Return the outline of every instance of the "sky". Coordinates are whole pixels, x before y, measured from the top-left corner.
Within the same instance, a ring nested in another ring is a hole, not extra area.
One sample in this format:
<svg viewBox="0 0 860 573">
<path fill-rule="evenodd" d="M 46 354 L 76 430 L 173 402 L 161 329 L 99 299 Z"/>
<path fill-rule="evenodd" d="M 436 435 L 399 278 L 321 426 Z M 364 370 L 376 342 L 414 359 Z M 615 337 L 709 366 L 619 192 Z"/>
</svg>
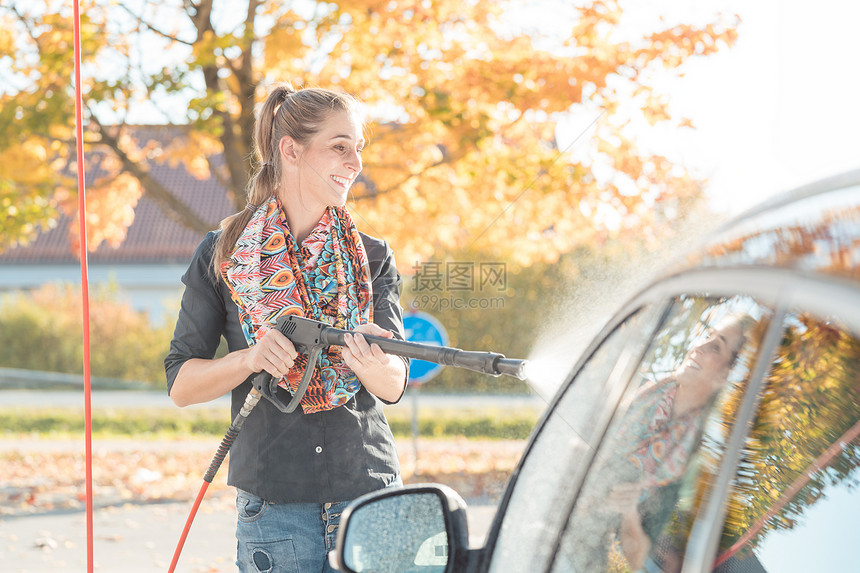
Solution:
<svg viewBox="0 0 860 573">
<path fill-rule="evenodd" d="M 691 118 L 696 130 L 646 128 L 637 133 L 637 145 L 652 147 L 707 180 L 706 193 L 712 208 L 725 217 L 736 215 L 777 194 L 820 179 L 860 167 L 860 36 L 855 29 L 860 19 L 860 3 L 849 0 L 825 0 L 812 4 L 795 0 L 622 0 L 623 25 L 645 31 L 659 30 L 661 14 L 666 22 L 705 23 L 721 10 L 741 16 L 736 44 L 714 55 L 686 62 L 682 79 L 666 79 L 662 89 L 669 94 L 672 114 Z M 579 283 L 575 286 L 579 303 L 572 302 L 557 310 L 557 320 L 538 335 L 530 359 L 531 390 L 548 399 L 585 347 L 616 310 L 680 252 L 697 243 L 700 238 L 682 233 L 636 267 L 606 268 L 599 284 Z M 593 118 L 585 115 L 579 124 L 569 126 L 572 136 L 589 134 L 586 127 Z"/>
<path fill-rule="evenodd" d="M 829 176 L 860 167 L 860 37 L 855 30 L 860 17 L 860 3 L 847 0 L 822 0 L 813 4 L 796 0 L 715 0 L 708 2 L 657 0 L 646 2 L 627 2 L 626 17 L 647 19 L 659 9 L 682 18 L 695 10 L 702 12 L 725 9 L 741 16 L 737 44 L 721 53 L 688 64 L 685 77 L 668 83 L 674 110 L 693 119 L 696 131 L 665 137 L 665 142 L 682 162 L 710 180 L 708 193 L 714 207 L 734 214 L 774 194 Z"/>
</svg>

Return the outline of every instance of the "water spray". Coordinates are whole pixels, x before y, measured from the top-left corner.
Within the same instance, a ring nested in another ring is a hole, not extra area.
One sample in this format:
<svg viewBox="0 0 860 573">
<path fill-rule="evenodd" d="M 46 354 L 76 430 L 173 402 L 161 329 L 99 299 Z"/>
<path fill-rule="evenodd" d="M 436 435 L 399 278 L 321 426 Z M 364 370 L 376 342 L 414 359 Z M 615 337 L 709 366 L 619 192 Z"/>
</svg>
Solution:
<svg viewBox="0 0 860 573">
<path fill-rule="evenodd" d="M 328 346 L 346 346 L 344 336 L 359 333 L 332 327 L 322 322 L 293 315 L 278 318 L 276 326 L 293 344 L 297 350 L 308 354 L 308 363 L 301 380 L 290 401 L 286 403 L 278 396 L 279 380 L 264 371 L 253 377 L 252 386 L 239 412 L 233 420 L 218 449 L 204 477 L 204 481 L 192 507 L 170 565 L 169 573 L 174 571 L 192 523 L 204 495 L 247 418 L 262 395 L 283 413 L 291 413 L 297 408 L 308 387 L 320 354 Z M 506 375 L 525 380 L 526 360 L 510 359 L 501 354 L 489 352 L 466 351 L 455 348 L 392 339 L 360 333 L 368 343 L 378 345 L 384 353 L 462 368 L 495 376 Z"/>
</svg>

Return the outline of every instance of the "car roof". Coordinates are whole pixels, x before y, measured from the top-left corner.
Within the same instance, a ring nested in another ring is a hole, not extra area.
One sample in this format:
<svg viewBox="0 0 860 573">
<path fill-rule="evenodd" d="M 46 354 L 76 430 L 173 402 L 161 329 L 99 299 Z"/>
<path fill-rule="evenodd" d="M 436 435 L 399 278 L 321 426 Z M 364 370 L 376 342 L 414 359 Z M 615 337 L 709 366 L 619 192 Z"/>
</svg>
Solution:
<svg viewBox="0 0 860 573">
<path fill-rule="evenodd" d="M 788 269 L 810 275 L 837 277 L 848 280 L 860 287 L 860 168 L 807 185 L 777 196 L 753 208 L 710 234 L 705 241 L 670 269 L 671 274 L 694 268 L 737 267 L 766 267 Z"/>
</svg>

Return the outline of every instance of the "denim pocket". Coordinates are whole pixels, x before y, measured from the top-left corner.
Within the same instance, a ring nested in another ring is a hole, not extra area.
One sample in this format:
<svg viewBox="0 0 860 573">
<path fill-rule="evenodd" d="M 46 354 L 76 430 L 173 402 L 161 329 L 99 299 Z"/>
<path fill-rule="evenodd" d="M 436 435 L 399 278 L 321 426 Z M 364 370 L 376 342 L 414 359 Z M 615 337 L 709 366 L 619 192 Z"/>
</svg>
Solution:
<svg viewBox="0 0 860 573">
<path fill-rule="evenodd" d="M 257 520 L 262 516 L 270 503 L 260 497 L 243 490 L 237 490 L 237 494 L 236 503 L 238 519 L 245 522 Z"/>
<path fill-rule="evenodd" d="M 292 538 L 267 542 L 255 541 L 245 543 L 245 553 L 239 555 L 237 563 L 241 573 L 302 573 L 302 569 L 300 569 L 296 552 Z"/>
</svg>

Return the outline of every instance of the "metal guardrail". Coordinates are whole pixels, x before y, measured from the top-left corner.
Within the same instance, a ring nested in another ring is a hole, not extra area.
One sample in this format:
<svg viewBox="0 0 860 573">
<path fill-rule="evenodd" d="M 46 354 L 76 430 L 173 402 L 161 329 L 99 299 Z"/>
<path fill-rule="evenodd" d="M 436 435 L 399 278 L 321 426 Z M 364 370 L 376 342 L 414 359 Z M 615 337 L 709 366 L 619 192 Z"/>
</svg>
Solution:
<svg viewBox="0 0 860 573">
<path fill-rule="evenodd" d="M 82 374 L 75 374 L 0 367 L 0 390 L 21 389 L 37 389 L 41 390 L 62 389 L 79 389 L 84 387 L 84 378 Z M 130 381 L 111 378 L 91 376 L 90 382 L 92 388 L 110 389 L 117 390 L 125 389 L 132 390 L 154 390 L 154 385 L 138 381 Z"/>
</svg>

